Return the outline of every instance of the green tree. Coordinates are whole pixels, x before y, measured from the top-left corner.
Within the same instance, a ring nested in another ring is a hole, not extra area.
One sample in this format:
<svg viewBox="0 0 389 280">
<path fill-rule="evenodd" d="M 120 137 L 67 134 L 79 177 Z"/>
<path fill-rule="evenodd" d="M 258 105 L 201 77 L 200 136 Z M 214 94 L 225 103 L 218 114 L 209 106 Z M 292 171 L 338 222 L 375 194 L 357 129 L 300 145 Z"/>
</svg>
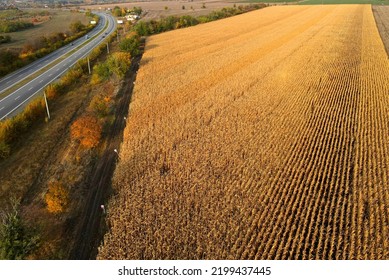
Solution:
<svg viewBox="0 0 389 280">
<path fill-rule="evenodd" d="M 75 34 L 80 32 L 84 30 L 85 29 L 85 25 L 82 24 L 80 20 L 76 21 L 70 24 L 70 31 Z"/>
<path fill-rule="evenodd" d="M 18 209 L 18 202 L 13 202 L 12 209 L 9 213 L 3 214 L 1 218 L 0 233 L 0 258 L 13 260 L 24 259 L 37 247 L 38 243 L 38 236 L 34 234 L 32 230 L 27 228 L 23 223 L 20 215 Z"/>
<path fill-rule="evenodd" d="M 139 16 L 141 15 L 143 11 L 141 7 L 134 7 L 132 10 L 132 12 Z"/>
<path fill-rule="evenodd" d="M 150 28 L 150 22 L 140 21 L 134 26 L 134 30 L 141 36 L 147 36 L 151 34 L 152 34 L 152 32 Z"/>
<path fill-rule="evenodd" d="M 120 42 L 119 47 L 121 51 L 129 52 L 132 55 L 130 56 L 135 56 L 139 54 L 139 49 L 140 41 L 139 36 L 135 35 L 133 37 L 127 38 L 124 39 Z"/>
<path fill-rule="evenodd" d="M 111 73 L 113 73 L 119 77 L 119 78 L 123 78 L 125 74 L 129 69 L 131 64 L 131 55 L 125 52 L 115 52 L 108 58 L 107 63 L 108 66 Z"/>
<path fill-rule="evenodd" d="M 112 13 L 115 17 L 119 17 L 123 16 L 122 11 L 123 10 L 119 7 L 117 6 L 115 6 L 112 12 Z"/>
<path fill-rule="evenodd" d="M 106 116 L 110 113 L 111 109 L 111 98 L 108 96 L 101 94 L 97 95 L 95 95 L 92 99 L 90 106 L 95 114 L 100 118 L 102 118 Z"/>
<path fill-rule="evenodd" d="M 93 84 L 97 84 L 108 79 L 111 75 L 111 72 L 109 68 L 107 63 L 97 63 L 93 68 L 93 72 L 91 82 Z"/>
</svg>

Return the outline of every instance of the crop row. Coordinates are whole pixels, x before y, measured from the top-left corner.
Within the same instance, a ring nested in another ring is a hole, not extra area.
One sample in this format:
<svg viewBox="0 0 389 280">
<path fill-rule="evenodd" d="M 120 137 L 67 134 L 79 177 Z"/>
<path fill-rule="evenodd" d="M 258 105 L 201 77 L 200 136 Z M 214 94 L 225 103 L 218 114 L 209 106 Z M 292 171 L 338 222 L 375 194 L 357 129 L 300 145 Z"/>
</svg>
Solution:
<svg viewBox="0 0 389 280">
<path fill-rule="evenodd" d="M 99 258 L 166 259 L 387 259 L 389 255 L 388 232 L 388 198 L 389 131 L 388 120 L 389 64 L 369 6 L 351 5 L 350 6 L 274 7 L 213 23 L 149 37 L 136 85 L 114 182 L 116 193 L 109 205 L 108 223 L 110 228 L 100 249 Z"/>
</svg>

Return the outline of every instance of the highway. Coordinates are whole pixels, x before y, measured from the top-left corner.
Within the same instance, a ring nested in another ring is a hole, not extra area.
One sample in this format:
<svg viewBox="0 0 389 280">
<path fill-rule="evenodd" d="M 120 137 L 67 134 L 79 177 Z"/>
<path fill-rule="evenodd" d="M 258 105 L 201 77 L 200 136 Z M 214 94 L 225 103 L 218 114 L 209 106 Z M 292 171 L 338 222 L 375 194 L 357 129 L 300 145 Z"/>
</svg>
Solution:
<svg viewBox="0 0 389 280">
<path fill-rule="evenodd" d="M 88 39 L 84 36 L 63 47 L 48 55 L 0 79 L 0 94 L 32 75 L 55 62 L 55 64 L 41 74 L 0 100 L 0 120 L 13 116 L 23 108 L 28 102 L 48 85 L 62 75 L 79 60 L 85 57 L 97 46 L 108 36 L 116 30 L 116 21 L 114 17 L 108 14 L 102 13 L 95 13 L 101 17 L 98 24 L 92 31 L 87 34 L 89 39 L 92 38 L 88 43 L 81 47 Z M 107 22 L 107 27 L 103 33 L 94 38 L 98 33 L 105 28 Z M 61 61 L 61 58 L 67 55 L 67 57 Z"/>
</svg>

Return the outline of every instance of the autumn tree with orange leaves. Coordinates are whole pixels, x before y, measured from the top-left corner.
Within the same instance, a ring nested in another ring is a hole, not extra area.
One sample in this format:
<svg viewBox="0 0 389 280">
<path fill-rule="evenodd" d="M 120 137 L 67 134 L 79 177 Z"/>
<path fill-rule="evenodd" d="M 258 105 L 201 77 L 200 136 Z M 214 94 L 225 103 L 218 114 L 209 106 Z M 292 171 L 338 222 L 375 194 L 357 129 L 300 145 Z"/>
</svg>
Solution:
<svg viewBox="0 0 389 280">
<path fill-rule="evenodd" d="M 68 189 L 58 182 L 53 182 L 49 184 L 49 186 L 48 191 L 45 196 L 45 201 L 47 205 L 47 210 L 51 213 L 60 213 L 64 211 L 68 205 L 69 203 L 69 193 Z"/>
<path fill-rule="evenodd" d="M 88 149 L 93 148 L 97 146 L 100 140 L 102 131 L 102 127 L 97 118 L 96 117 L 87 115 L 79 118 L 71 125 L 71 138 L 76 140 L 80 142 L 81 146 Z"/>
</svg>

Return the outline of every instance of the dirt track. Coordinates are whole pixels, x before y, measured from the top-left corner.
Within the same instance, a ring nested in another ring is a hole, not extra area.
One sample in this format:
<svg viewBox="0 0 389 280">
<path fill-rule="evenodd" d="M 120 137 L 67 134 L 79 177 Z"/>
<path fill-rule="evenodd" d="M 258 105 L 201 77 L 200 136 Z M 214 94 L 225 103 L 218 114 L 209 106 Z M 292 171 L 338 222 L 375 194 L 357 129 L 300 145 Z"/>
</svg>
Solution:
<svg viewBox="0 0 389 280">
<path fill-rule="evenodd" d="M 133 59 L 130 71 L 127 75 L 118 94 L 119 98 L 118 105 L 116 112 L 115 119 L 108 137 L 106 150 L 101 158 L 96 164 L 91 177 L 89 185 L 91 190 L 85 203 L 86 207 L 80 216 L 82 217 L 76 230 L 76 236 L 70 259 L 95 259 L 97 254 L 97 250 L 104 231 L 104 214 L 101 208 L 110 192 L 111 186 L 111 180 L 115 167 L 117 159 L 117 155 L 114 149 L 118 150 L 123 137 L 123 132 L 126 122 L 125 117 L 127 116 L 132 93 L 137 72 L 142 54 Z"/>
<path fill-rule="evenodd" d="M 375 18 L 380 34 L 385 46 L 387 53 L 389 57 L 389 6 L 373 6 L 372 8 Z"/>
</svg>

